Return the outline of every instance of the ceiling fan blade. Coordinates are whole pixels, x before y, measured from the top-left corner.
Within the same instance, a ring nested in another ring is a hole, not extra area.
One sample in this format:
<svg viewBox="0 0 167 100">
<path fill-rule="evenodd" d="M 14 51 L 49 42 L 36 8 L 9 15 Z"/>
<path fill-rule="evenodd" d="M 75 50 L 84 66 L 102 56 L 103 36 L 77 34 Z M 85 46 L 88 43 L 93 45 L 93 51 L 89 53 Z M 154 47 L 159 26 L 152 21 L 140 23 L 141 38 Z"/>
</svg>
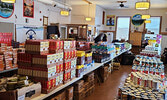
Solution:
<svg viewBox="0 0 167 100">
<path fill-rule="evenodd" d="M 124 8 L 129 8 L 129 6 L 124 6 Z"/>
</svg>

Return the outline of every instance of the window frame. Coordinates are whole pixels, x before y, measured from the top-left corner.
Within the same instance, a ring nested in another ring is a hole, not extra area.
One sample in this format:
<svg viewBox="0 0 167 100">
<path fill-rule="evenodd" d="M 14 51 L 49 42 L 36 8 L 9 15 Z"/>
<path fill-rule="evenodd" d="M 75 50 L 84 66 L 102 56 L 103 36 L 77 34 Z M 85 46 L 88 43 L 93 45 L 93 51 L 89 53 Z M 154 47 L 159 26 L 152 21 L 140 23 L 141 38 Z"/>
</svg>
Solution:
<svg viewBox="0 0 167 100">
<path fill-rule="evenodd" d="M 159 30 L 159 34 L 161 34 L 161 30 L 162 20 L 162 16 L 150 16 L 153 17 L 160 17 L 160 25 Z M 146 23 L 144 23 L 144 31 L 146 28 Z"/>
</svg>

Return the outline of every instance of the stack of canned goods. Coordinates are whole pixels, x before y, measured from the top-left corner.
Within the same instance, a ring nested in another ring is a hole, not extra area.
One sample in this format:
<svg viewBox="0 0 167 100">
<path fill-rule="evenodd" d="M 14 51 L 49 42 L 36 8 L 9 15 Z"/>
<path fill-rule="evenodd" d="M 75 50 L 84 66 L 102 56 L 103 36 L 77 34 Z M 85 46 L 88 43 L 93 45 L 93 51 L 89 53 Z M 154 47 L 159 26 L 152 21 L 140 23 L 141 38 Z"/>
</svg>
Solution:
<svg viewBox="0 0 167 100">
<path fill-rule="evenodd" d="M 154 90 L 150 88 L 146 89 L 138 86 L 134 84 L 128 79 L 127 78 L 126 84 L 125 82 L 124 86 L 119 88 L 119 99 L 124 100 L 166 100 L 165 97 L 165 92 L 163 91 Z"/>
<path fill-rule="evenodd" d="M 133 72 L 142 72 L 147 74 L 158 75 L 162 75 L 163 77 L 164 73 L 164 66 L 162 61 L 159 60 L 161 59 L 154 57 L 149 57 L 145 56 L 137 55 L 134 61 L 134 63 L 132 69 Z"/>
</svg>

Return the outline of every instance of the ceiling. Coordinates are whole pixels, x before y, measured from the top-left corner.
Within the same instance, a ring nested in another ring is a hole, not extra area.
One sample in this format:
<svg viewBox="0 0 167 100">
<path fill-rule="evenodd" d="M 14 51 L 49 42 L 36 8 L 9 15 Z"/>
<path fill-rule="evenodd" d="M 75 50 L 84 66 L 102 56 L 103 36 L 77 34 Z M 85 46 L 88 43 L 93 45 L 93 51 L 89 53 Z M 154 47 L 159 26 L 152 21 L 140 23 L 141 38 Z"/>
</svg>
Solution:
<svg viewBox="0 0 167 100">
<path fill-rule="evenodd" d="M 96 4 L 106 9 L 120 9 L 119 7 L 119 3 L 117 3 L 117 0 L 87 0 L 93 3 L 94 4 Z M 150 0 L 151 4 L 151 8 L 167 8 L 167 0 Z M 54 0 L 57 1 L 65 1 L 71 5 L 86 5 L 87 3 L 85 1 L 81 0 Z M 139 1 L 143 1 L 141 0 L 126 0 L 128 2 L 124 3 L 125 6 L 128 6 L 129 9 L 131 9 L 135 8 L 135 2 Z M 120 1 L 122 0 L 120 0 L 118 0 Z M 124 2 L 125 0 L 123 0 Z"/>
</svg>

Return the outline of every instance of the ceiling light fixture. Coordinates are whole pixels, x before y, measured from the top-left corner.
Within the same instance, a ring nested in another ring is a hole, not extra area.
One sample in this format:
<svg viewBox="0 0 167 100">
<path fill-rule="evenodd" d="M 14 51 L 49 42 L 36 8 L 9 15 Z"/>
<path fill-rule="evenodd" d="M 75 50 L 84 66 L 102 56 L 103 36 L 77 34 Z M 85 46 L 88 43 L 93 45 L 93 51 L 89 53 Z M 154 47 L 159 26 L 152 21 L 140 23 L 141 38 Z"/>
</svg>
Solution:
<svg viewBox="0 0 167 100">
<path fill-rule="evenodd" d="M 68 16 L 69 14 L 69 12 L 64 10 L 63 10 L 59 13 L 63 16 Z"/>
<path fill-rule="evenodd" d="M 142 15 L 142 19 L 150 19 L 150 15 Z"/>
<path fill-rule="evenodd" d="M 15 3 L 16 0 L 1 0 L 1 2 L 8 3 Z"/>
<path fill-rule="evenodd" d="M 137 9 L 141 10 L 145 10 L 150 8 L 150 2 L 144 1 L 140 1 L 142 2 L 136 2 L 135 7 Z"/>
<path fill-rule="evenodd" d="M 89 3 L 88 8 L 88 17 L 85 18 L 86 21 L 91 21 L 93 19 L 89 16 L 90 10 L 90 4 L 91 4 L 93 3 Z"/>
<path fill-rule="evenodd" d="M 85 19 L 86 21 L 90 21 L 93 20 L 89 17 L 86 17 Z"/>
<path fill-rule="evenodd" d="M 151 23 L 151 20 L 145 20 L 145 23 Z"/>
<path fill-rule="evenodd" d="M 60 14 L 63 16 L 69 16 L 69 11 L 65 10 L 65 8 L 66 0 L 64 0 L 64 9 L 60 11 Z"/>
</svg>

